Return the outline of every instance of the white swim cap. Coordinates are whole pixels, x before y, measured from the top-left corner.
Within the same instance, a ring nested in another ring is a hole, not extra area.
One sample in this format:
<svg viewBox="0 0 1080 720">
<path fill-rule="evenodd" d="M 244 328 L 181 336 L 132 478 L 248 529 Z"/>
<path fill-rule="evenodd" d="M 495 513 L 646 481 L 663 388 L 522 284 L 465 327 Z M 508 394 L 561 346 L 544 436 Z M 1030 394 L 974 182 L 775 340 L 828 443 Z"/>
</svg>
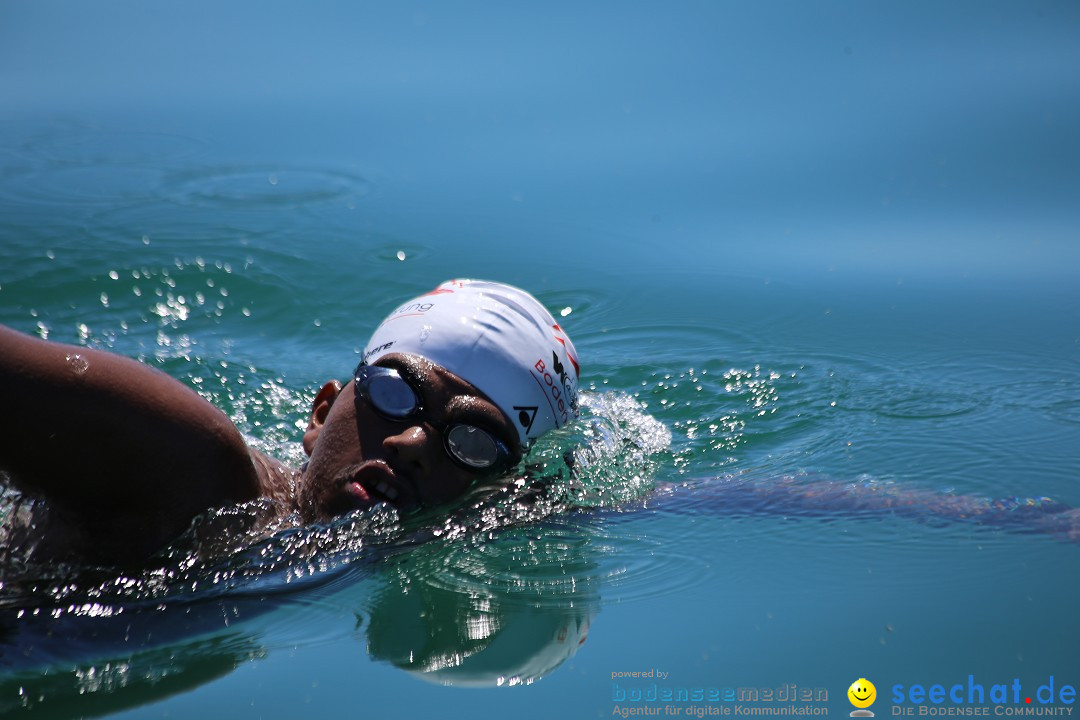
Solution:
<svg viewBox="0 0 1080 720">
<path fill-rule="evenodd" d="M 451 280 L 395 309 L 375 331 L 364 350 L 363 359 L 369 364 L 390 353 L 418 355 L 452 372 L 487 395 L 516 427 L 522 449 L 548 430 L 560 427 L 578 416 L 577 390 L 579 371 L 575 347 L 551 315 L 530 293 L 508 285 L 476 280 Z"/>
</svg>

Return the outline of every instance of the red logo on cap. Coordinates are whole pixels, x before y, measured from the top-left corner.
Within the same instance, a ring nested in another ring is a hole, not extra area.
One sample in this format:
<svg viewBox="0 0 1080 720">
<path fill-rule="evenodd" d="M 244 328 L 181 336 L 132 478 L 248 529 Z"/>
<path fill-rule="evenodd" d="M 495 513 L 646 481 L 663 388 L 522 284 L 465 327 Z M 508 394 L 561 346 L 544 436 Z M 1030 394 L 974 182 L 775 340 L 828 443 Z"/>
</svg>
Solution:
<svg viewBox="0 0 1080 720">
<path fill-rule="evenodd" d="M 578 362 L 575 356 L 570 351 L 565 339 L 565 334 L 557 323 L 552 325 L 556 332 L 555 339 L 562 344 L 566 352 L 568 358 L 575 370 L 575 376 L 580 377 L 580 371 Z"/>
</svg>

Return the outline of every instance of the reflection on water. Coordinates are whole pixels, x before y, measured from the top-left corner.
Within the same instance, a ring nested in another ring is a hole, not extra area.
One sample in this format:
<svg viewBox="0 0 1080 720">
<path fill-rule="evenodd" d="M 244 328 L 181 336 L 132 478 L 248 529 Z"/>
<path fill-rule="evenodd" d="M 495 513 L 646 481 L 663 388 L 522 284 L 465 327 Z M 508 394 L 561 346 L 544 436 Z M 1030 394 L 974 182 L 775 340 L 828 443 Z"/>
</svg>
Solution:
<svg viewBox="0 0 1080 720">
<path fill-rule="evenodd" d="M 14 706 L 52 708 L 62 714 L 75 711 L 74 697 L 88 694 L 117 696 L 100 702 L 113 711 L 204 683 L 267 653 L 257 626 L 265 616 L 299 605 L 304 611 L 299 627 L 336 608 L 361 619 L 369 654 L 428 680 L 446 685 L 493 686 L 529 684 L 553 671 L 582 645 L 598 606 L 603 572 L 596 556 L 610 549 L 602 534 L 578 508 L 616 506 L 650 491 L 656 455 L 667 449 L 671 434 L 626 394 L 583 393 L 584 420 L 546 438 L 526 459 L 519 481 L 477 487 L 461 506 L 449 513 L 435 510 L 405 519 L 385 504 L 319 526 L 305 527 L 264 499 L 199 516 L 185 536 L 139 569 L 79 567 L 37 560 L 33 538 L 47 530 L 47 510 L 6 490 L 0 513 L 6 528 L 4 575 L 0 590 L 0 696 Z M 265 386 L 243 409 L 260 417 L 277 415 L 281 408 L 264 406 L 273 396 L 273 386 Z M 366 596 L 354 588 L 361 579 L 377 581 L 383 588 Z M 291 620 L 297 644 L 318 642 L 317 634 L 302 634 Z M 642 571 L 639 575 L 653 585 L 664 576 Z M 238 425 L 248 421 L 239 409 L 233 412 Z"/>
<path fill-rule="evenodd" d="M 302 624 L 284 635 L 293 646 L 320 642 L 304 629 L 318 616 L 333 619 L 342 635 L 358 629 L 358 640 L 376 660 L 386 661 L 434 683 L 468 686 L 510 686 L 530 683 L 554 671 L 584 643 L 599 602 L 600 583 L 589 521 L 572 515 L 537 526 L 489 532 L 452 541 L 431 541 L 406 551 L 406 545 L 362 550 L 355 526 L 348 534 L 355 543 L 345 570 L 331 571 L 325 567 L 299 589 L 290 583 L 306 573 L 294 559 L 272 583 L 249 583 L 225 593 L 213 591 L 214 577 L 203 577 L 212 586 L 205 591 L 146 600 L 88 602 L 55 607 L 15 608 L 8 603 L 0 616 L 0 709 L 33 708 L 68 717 L 140 705 L 212 681 L 248 661 L 268 656 L 265 634 L 280 636 L 270 643 L 282 644 L 281 633 L 266 629 L 284 621 Z M 309 555 L 310 563 L 324 563 L 334 550 L 324 547 Z M 313 550 L 310 536 L 295 545 Z"/>
<path fill-rule="evenodd" d="M 586 524 L 565 520 L 507 532 L 482 541 L 472 538 L 444 547 L 424 546 L 384 571 L 385 587 L 373 593 L 367 623 L 367 650 L 374 659 L 389 662 L 425 680 L 446 685 L 473 687 L 528 685 L 551 673 L 585 643 L 590 625 L 599 605 L 600 579 Z"/>
</svg>

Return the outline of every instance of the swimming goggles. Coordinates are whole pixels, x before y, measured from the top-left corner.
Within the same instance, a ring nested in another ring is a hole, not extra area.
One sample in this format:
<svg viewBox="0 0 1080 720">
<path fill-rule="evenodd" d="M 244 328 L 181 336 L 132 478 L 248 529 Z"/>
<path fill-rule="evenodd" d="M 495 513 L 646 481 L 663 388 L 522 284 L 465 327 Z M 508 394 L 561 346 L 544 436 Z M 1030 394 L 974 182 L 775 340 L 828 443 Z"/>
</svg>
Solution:
<svg viewBox="0 0 1080 720">
<path fill-rule="evenodd" d="M 393 368 L 369 365 L 361 362 L 354 372 L 354 387 L 357 398 L 367 398 L 378 413 L 390 421 L 405 422 L 421 414 L 422 410 L 421 396 L 409 381 Z M 490 432 L 478 426 L 455 422 L 442 429 L 446 451 L 453 460 L 468 469 L 493 472 L 508 468 L 511 464 L 512 456 L 507 446 Z"/>
</svg>

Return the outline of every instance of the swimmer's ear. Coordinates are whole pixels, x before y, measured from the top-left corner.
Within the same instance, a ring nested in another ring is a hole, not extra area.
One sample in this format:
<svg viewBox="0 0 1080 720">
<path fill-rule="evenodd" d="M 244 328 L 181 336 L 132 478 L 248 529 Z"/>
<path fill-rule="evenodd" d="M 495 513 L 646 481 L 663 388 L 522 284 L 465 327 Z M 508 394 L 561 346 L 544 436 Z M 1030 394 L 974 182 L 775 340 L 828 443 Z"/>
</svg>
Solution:
<svg viewBox="0 0 1080 720">
<path fill-rule="evenodd" d="M 308 426 L 303 438 L 303 447 L 306 454 L 310 457 L 319 434 L 331 408 L 341 391 L 342 386 L 336 379 L 325 383 L 314 399 Z"/>
</svg>

